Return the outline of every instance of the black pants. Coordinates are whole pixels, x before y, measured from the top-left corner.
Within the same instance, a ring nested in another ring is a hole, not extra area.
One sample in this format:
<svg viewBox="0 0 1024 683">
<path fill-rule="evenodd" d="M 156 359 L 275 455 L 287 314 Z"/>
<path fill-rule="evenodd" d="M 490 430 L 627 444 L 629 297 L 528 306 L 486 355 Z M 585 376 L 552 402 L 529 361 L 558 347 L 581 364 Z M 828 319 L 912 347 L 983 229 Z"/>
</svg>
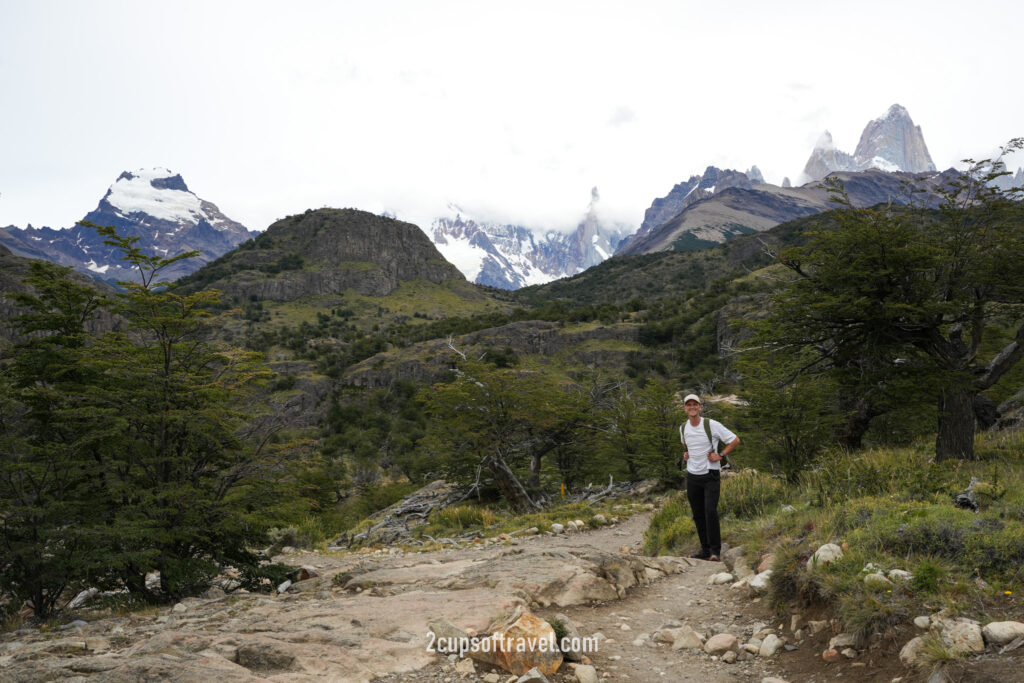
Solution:
<svg viewBox="0 0 1024 683">
<path fill-rule="evenodd" d="M 702 555 L 721 555 L 721 539 L 719 517 L 717 508 L 720 494 L 720 470 L 710 470 L 704 475 L 695 475 L 687 472 L 686 479 L 687 496 L 700 541 Z"/>
</svg>

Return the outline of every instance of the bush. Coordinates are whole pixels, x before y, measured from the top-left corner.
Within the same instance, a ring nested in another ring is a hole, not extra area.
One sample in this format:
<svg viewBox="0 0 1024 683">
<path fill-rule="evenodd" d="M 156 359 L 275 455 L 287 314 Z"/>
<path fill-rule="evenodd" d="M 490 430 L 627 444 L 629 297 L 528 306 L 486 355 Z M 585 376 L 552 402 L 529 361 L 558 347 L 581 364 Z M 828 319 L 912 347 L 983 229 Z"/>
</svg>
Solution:
<svg viewBox="0 0 1024 683">
<path fill-rule="evenodd" d="M 751 519 L 763 516 L 786 500 L 791 491 L 781 479 L 750 469 L 745 469 L 723 479 L 720 503 L 720 512 L 721 516 L 733 515 L 741 519 Z"/>
</svg>

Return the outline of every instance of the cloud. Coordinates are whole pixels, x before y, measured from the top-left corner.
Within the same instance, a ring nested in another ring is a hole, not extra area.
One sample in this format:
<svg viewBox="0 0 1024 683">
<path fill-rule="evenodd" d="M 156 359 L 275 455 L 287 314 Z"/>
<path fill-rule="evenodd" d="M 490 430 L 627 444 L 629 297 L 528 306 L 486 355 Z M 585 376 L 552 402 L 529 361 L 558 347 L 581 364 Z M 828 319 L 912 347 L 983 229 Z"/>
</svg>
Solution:
<svg viewBox="0 0 1024 683">
<path fill-rule="evenodd" d="M 616 126 L 621 126 L 632 122 L 636 120 L 636 114 L 629 106 L 619 106 L 612 114 L 609 120 L 609 125 Z"/>
</svg>

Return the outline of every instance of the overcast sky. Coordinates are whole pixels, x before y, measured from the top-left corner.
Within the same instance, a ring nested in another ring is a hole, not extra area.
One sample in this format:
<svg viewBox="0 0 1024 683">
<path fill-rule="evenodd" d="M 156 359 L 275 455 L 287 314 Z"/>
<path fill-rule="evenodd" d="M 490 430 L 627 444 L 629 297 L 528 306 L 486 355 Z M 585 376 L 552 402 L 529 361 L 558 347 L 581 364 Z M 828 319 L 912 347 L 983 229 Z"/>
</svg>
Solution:
<svg viewBox="0 0 1024 683">
<path fill-rule="evenodd" d="M 651 201 L 709 165 L 745 170 L 756 163 L 770 183 L 797 178 L 818 136 L 828 128 L 838 148 L 852 153 L 866 123 L 900 102 L 921 128 L 935 164 L 945 169 L 966 156 L 983 157 L 1011 137 L 1024 135 L 1018 39 L 1024 4 L 1014 1 L 767 2 L 452 1 L 229 2 L 220 0 L 0 0 L 0 225 L 69 227 L 91 210 L 122 171 L 161 166 L 182 174 L 190 189 L 248 227 L 261 230 L 278 218 L 322 205 L 384 211 L 423 224 L 453 201 L 478 217 L 560 229 L 576 226 L 597 186 L 606 215 L 638 226 Z"/>
</svg>

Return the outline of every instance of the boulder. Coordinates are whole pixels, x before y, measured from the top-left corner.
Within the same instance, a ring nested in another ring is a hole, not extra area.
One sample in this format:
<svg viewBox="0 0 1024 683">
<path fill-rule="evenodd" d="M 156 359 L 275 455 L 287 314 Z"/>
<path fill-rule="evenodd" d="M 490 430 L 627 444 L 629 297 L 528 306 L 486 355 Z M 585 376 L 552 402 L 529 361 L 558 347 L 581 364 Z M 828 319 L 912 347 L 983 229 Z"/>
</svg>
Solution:
<svg viewBox="0 0 1024 683">
<path fill-rule="evenodd" d="M 925 630 L 929 629 L 931 625 L 931 621 L 930 617 L 926 616 L 919 616 L 914 618 L 913 622 L 916 627 L 920 629 Z"/>
<path fill-rule="evenodd" d="M 556 523 L 552 523 L 550 529 L 552 533 L 556 534 L 560 534 L 564 532 L 566 528 L 562 524 Z"/>
<path fill-rule="evenodd" d="M 756 570 L 758 574 L 762 573 L 770 569 L 775 559 L 775 554 L 769 553 L 761 557 L 760 561 Z"/>
<path fill-rule="evenodd" d="M 550 683 L 549 679 L 539 670 L 535 668 L 533 668 L 521 676 L 516 681 L 516 683 Z"/>
<path fill-rule="evenodd" d="M 856 637 L 852 634 L 846 633 L 842 633 L 830 639 L 829 644 L 829 648 L 832 649 L 840 650 L 844 648 L 853 647 L 856 645 Z"/>
<path fill-rule="evenodd" d="M 1013 621 L 1006 621 L 1002 622 L 991 622 L 983 627 L 982 632 L 985 643 L 990 645 L 1003 646 L 1008 644 L 1020 637 L 1024 637 L 1024 623 Z"/>
<path fill-rule="evenodd" d="M 925 645 L 925 639 L 922 637 L 915 637 L 906 643 L 899 653 L 900 660 L 905 666 L 913 668 L 918 666 L 923 663 L 922 652 Z"/>
<path fill-rule="evenodd" d="M 721 585 L 734 582 L 735 578 L 733 575 L 727 572 L 721 572 L 713 575 L 708 578 L 707 583 L 710 585 Z"/>
<path fill-rule="evenodd" d="M 769 581 L 773 571 L 769 569 L 758 574 L 749 580 L 748 584 L 752 592 L 759 594 L 763 593 L 767 590 Z"/>
<path fill-rule="evenodd" d="M 901 583 L 907 582 L 913 578 L 912 572 L 900 569 L 893 569 L 888 572 L 888 577 L 891 581 Z"/>
<path fill-rule="evenodd" d="M 595 667 L 587 665 L 579 665 L 575 667 L 575 678 L 578 683 L 599 683 L 599 679 Z"/>
<path fill-rule="evenodd" d="M 940 618 L 937 622 L 933 619 L 933 624 L 937 624 L 944 644 L 957 654 L 978 653 L 985 651 L 985 645 L 981 625 L 977 622 L 969 619 L 961 618 L 952 619 L 946 618 Z"/>
<path fill-rule="evenodd" d="M 822 653 L 822 657 L 824 661 L 831 663 L 835 663 L 841 661 L 841 654 L 836 650 L 831 648 L 826 650 Z"/>
<path fill-rule="evenodd" d="M 688 626 L 685 626 L 680 629 L 675 640 L 672 645 L 672 650 L 689 649 L 697 649 L 703 647 L 703 640 L 699 634 L 692 628 Z"/>
<path fill-rule="evenodd" d="M 783 643 L 779 637 L 773 634 L 769 634 L 763 641 L 759 649 L 758 654 L 763 657 L 772 657 L 781 648 Z"/>
<path fill-rule="evenodd" d="M 583 641 L 579 631 L 573 622 L 565 614 L 556 614 L 553 620 L 561 625 L 565 631 L 566 635 L 562 642 L 559 645 L 565 659 L 574 662 L 581 662 L 584 654 L 581 649 Z"/>
<path fill-rule="evenodd" d="M 718 633 L 710 638 L 704 645 L 704 651 L 712 655 L 721 655 L 728 651 L 736 651 L 738 648 L 738 641 L 736 637 L 727 633 Z"/>
<path fill-rule="evenodd" d="M 820 546 L 808 560 L 807 564 L 807 568 L 811 570 L 819 566 L 826 566 L 835 561 L 843 557 L 843 549 L 838 545 L 829 543 Z"/>
<path fill-rule="evenodd" d="M 557 671 L 563 660 L 563 656 L 558 647 L 554 630 L 549 623 L 527 611 L 512 624 L 479 641 L 477 647 L 470 650 L 469 655 L 477 660 L 498 666 L 514 674 L 524 675 L 534 669 L 545 675 L 550 675 Z"/>
<path fill-rule="evenodd" d="M 866 587 L 871 590 L 877 591 L 891 589 L 894 583 L 884 574 L 880 572 L 875 573 L 870 573 L 864 576 L 863 581 Z"/>
</svg>

